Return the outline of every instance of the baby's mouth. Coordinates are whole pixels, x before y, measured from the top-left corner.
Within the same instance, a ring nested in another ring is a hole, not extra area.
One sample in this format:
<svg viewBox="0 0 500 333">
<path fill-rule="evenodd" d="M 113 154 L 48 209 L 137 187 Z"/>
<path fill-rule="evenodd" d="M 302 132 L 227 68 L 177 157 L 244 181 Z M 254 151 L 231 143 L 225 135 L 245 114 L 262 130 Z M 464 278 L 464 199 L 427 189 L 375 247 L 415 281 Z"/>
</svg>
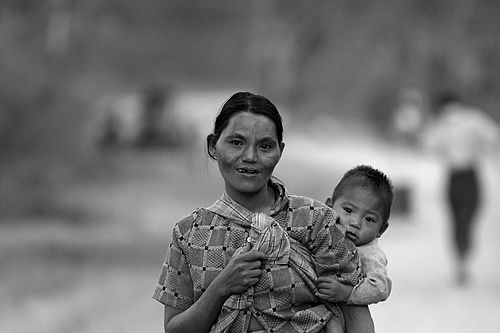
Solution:
<svg viewBox="0 0 500 333">
<path fill-rule="evenodd" d="M 357 239 L 357 237 L 356 233 L 350 231 L 346 231 L 346 237 L 352 241 L 355 241 L 353 240 Z"/>
</svg>

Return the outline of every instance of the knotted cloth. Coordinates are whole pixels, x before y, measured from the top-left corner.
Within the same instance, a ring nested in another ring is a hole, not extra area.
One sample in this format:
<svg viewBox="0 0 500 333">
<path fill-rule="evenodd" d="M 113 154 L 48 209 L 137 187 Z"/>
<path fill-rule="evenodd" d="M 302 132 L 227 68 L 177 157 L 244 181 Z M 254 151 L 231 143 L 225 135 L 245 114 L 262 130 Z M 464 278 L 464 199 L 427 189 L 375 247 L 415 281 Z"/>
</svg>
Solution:
<svg viewBox="0 0 500 333">
<path fill-rule="evenodd" d="M 282 227 L 271 217 L 262 213 L 254 213 L 252 217 L 251 229 L 250 234 L 247 240 L 250 244 L 252 249 L 266 254 L 267 258 L 264 262 L 265 265 L 285 265 L 289 264 L 304 278 L 306 283 L 313 293 L 317 291 L 314 283 L 317 277 L 311 256 L 307 249 L 288 235 Z M 224 304 L 227 308 L 234 309 L 242 309 L 249 308 L 253 302 L 253 286 L 250 286 L 243 294 L 230 296 Z M 246 246 L 243 246 L 236 250 L 234 255 L 241 254 Z"/>
<path fill-rule="evenodd" d="M 314 296 L 316 291 L 315 282 L 317 278 L 317 271 L 325 271 L 324 266 L 334 265 L 332 256 L 328 254 L 332 247 L 328 247 L 321 253 L 312 254 L 305 246 L 290 236 L 284 229 L 273 217 L 260 213 L 253 213 L 224 194 L 220 199 L 206 209 L 215 213 L 221 215 L 242 226 L 250 229 L 247 241 L 251 244 L 252 249 L 265 253 L 268 259 L 264 261 L 264 267 L 270 268 L 282 265 L 290 267 L 300 276 L 310 292 L 313 301 L 317 301 Z M 281 327 L 275 323 L 270 323 L 264 319 L 259 310 L 254 307 L 255 289 L 253 285 L 240 295 L 231 295 L 226 301 L 217 322 L 212 328 L 211 333 L 229 332 L 234 321 L 244 310 L 246 326 L 250 319 L 250 315 L 254 315 L 264 328 L 269 331 L 273 328 Z M 309 327 L 304 327 L 304 321 L 300 329 L 295 326 L 293 332 L 316 332 L 318 323 L 311 322 Z M 320 305 L 324 311 L 330 311 L 332 315 L 343 316 L 337 306 L 331 305 Z M 267 280 L 258 282 L 260 290 L 266 282 L 265 288 L 272 294 L 274 285 Z M 233 255 L 237 255 L 245 250 L 246 244 L 236 250 Z M 282 299 L 283 303 L 293 304 L 295 299 Z M 259 297 L 269 297 L 267 293 L 260 293 Z M 320 226 L 326 229 L 330 228 L 329 224 Z M 308 310 L 304 308 L 301 315 L 305 314 Z M 317 315 L 312 309 L 311 317 Z"/>
</svg>

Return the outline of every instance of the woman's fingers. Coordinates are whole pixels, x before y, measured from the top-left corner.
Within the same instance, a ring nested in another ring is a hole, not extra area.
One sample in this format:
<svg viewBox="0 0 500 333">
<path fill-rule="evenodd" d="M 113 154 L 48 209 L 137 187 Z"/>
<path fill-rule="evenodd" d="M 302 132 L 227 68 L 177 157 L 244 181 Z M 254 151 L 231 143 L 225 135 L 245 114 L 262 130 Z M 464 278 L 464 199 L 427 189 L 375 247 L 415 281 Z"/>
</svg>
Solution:
<svg viewBox="0 0 500 333">
<path fill-rule="evenodd" d="M 253 251 L 246 254 L 242 254 L 236 258 L 232 257 L 230 264 L 226 268 L 234 271 L 243 273 L 252 270 L 261 271 L 262 263 L 263 258 L 263 254 L 255 251 Z"/>
<path fill-rule="evenodd" d="M 252 286 L 258 283 L 259 279 L 260 278 L 252 278 L 250 279 L 249 280 L 249 286 Z"/>
<path fill-rule="evenodd" d="M 241 253 L 242 254 L 249 252 L 252 248 L 252 246 L 250 242 L 247 242 Z"/>
<path fill-rule="evenodd" d="M 243 254 L 242 255 L 244 261 L 254 261 L 259 260 L 259 261 L 267 259 L 267 255 L 265 253 L 258 251 L 252 251 L 252 250 Z"/>
<path fill-rule="evenodd" d="M 262 270 L 259 268 L 260 269 L 255 269 L 249 270 L 249 271 L 247 276 L 251 278 L 257 277 L 258 278 L 262 274 Z"/>
<path fill-rule="evenodd" d="M 238 268 L 238 266 L 242 269 L 251 269 L 260 268 L 262 265 L 262 261 L 266 259 L 267 257 L 264 253 L 257 251 L 249 251 L 251 252 L 244 253 L 240 255 L 234 260 Z"/>
<path fill-rule="evenodd" d="M 259 251 L 249 250 L 245 247 L 242 252 L 233 256 L 224 270 L 225 274 L 224 273 L 225 280 L 224 285 L 226 285 L 232 293 L 239 293 L 258 282 L 262 273 L 262 261 L 267 258 L 266 254 Z"/>
</svg>

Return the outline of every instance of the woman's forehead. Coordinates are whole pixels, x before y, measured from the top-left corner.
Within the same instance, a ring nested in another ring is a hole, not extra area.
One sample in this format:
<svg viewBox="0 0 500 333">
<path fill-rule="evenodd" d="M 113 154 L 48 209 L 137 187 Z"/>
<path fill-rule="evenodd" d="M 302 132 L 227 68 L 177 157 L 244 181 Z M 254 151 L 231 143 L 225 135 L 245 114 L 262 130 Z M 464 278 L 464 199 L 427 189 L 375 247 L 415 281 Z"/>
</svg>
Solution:
<svg viewBox="0 0 500 333">
<path fill-rule="evenodd" d="M 276 138 L 277 136 L 276 127 L 273 121 L 269 118 L 263 115 L 246 112 L 239 112 L 231 117 L 226 127 L 223 131 L 223 135 L 233 135 L 231 134 L 249 135 L 270 136 Z"/>
</svg>

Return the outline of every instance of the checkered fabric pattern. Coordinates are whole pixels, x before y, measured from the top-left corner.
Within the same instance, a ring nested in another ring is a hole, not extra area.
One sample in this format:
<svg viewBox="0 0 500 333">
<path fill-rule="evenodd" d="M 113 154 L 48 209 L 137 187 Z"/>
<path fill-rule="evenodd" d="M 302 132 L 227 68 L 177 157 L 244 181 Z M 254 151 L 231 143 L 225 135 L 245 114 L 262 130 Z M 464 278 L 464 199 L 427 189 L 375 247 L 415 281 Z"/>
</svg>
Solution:
<svg viewBox="0 0 500 333">
<path fill-rule="evenodd" d="M 251 224 L 250 235 L 247 240 L 251 245 L 252 249 L 265 253 L 267 257 L 265 264 L 269 265 L 285 265 L 289 263 L 290 257 L 290 241 L 287 234 L 279 224 L 271 217 L 262 213 L 254 213 L 251 218 Z M 245 309 L 249 307 L 249 303 L 253 302 L 253 294 L 254 290 L 251 286 L 247 291 L 239 295 L 233 295 L 228 298 L 224 305 L 231 309 Z M 236 250 L 235 255 L 239 254 L 244 251 L 244 246 Z"/>
<path fill-rule="evenodd" d="M 280 225 L 271 217 L 262 213 L 257 213 L 252 215 L 252 221 L 250 235 L 250 243 L 252 244 L 252 248 L 258 251 L 264 252 L 267 256 L 266 263 L 270 265 L 275 264 L 286 264 L 289 262 L 290 252 L 290 242 L 286 233 Z"/>
<path fill-rule="evenodd" d="M 255 317 L 264 329 L 269 332 L 319 332 L 333 315 L 341 316 L 341 312 L 335 304 L 321 304 L 314 295 L 314 279 L 318 276 L 335 276 L 341 281 L 355 286 L 361 277 L 359 259 L 352 242 L 346 240 L 343 230 L 335 224 L 337 217 L 334 211 L 317 201 L 308 198 L 286 194 L 284 187 L 279 184 L 272 184 L 279 198 L 271 209 L 271 225 L 276 222 L 276 226 L 264 230 L 282 232 L 281 236 L 269 232 L 267 245 L 274 244 L 269 247 L 276 255 L 265 266 L 259 282 L 248 292 L 253 303 L 248 309 L 239 304 L 233 308 L 225 305 L 222 309 L 217 322 L 212 328 L 212 332 L 246 332 L 251 316 Z M 222 198 L 206 209 L 199 209 L 175 225 L 173 232 L 172 241 L 153 297 L 160 302 L 182 310 L 186 309 L 196 301 L 228 263 L 231 257 L 240 248 L 245 246 L 248 238 L 252 233 L 252 223 L 268 223 L 268 217 L 258 216 L 232 200 L 225 193 Z M 288 255 L 289 259 L 287 263 L 280 261 Z M 281 243 L 286 237 L 290 244 Z M 267 232 L 263 232 L 256 240 Z"/>
</svg>

